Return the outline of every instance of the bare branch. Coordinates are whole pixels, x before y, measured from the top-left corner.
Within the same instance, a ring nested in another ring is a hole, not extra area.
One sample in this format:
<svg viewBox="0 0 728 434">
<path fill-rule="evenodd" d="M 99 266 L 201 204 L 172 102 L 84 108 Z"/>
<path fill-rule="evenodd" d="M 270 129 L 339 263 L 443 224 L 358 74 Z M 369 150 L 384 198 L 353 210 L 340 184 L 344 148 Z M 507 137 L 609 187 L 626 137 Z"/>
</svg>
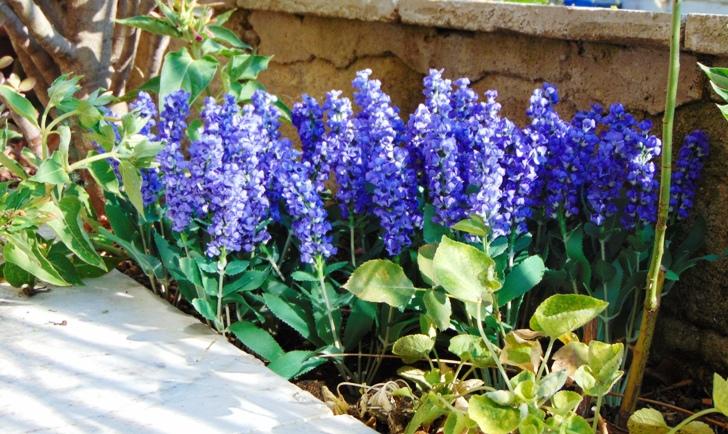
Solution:
<svg viewBox="0 0 728 434">
<path fill-rule="evenodd" d="M 68 61 L 74 59 L 74 48 L 70 41 L 65 38 L 61 33 L 57 31 L 40 8 L 31 0 L 7 0 L 23 24 L 28 28 L 29 32 L 44 49 L 58 60 Z"/>
<path fill-rule="evenodd" d="M 171 39 L 169 36 L 156 36 L 155 41 L 154 49 L 152 52 L 146 73 L 147 73 L 147 77 L 157 76 L 160 72 L 165 54 L 170 43 Z"/>
<path fill-rule="evenodd" d="M 38 5 L 49 20 L 58 31 L 67 36 L 65 32 L 65 21 L 63 16 L 63 12 L 61 8 L 61 3 L 57 0 L 35 0 L 34 2 Z"/>
<path fill-rule="evenodd" d="M 0 21 L 5 28 L 15 51 L 18 55 L 24 67 L 26 72 L 37 79 L 42 78 L 47 83 L 51 83 L 60 73 L 59 67 L 55 62 L 32 37 L 28 32 L 28 29 L 23 24 L 14 12 L 6 3 L 0 2 Z M 35 67 L 34 72 L 29 71 L 31 64 Z"/>
</svg>

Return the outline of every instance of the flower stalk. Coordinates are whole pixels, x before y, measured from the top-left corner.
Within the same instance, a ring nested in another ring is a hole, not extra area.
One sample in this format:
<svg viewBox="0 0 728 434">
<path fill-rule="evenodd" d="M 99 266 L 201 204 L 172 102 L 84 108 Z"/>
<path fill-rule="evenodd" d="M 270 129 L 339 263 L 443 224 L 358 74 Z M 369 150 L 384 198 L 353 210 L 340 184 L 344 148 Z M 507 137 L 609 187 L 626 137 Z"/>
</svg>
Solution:
<svg viewBox="0 0 728 434">
<path fill-rule="evenodd" d="M 673 129 L 679 73 L 681 14 L 682 0 L 673 0 L 672 17 L 672 28 L 665 113 L 663 119 L 663 146 L 661 158 L 661 168 L 658 213 L 650 265 L 647 276 L 647 288 L 639 337 L 634 348 L 632 363 L 628 374 L 624 396 L 619 412 L 619 421 L 625 425 L 628 417 L 635 409 L 650 351 L 659 310 L 664 280 L 664 270 L 661 265 L 665 246 L 665 239 L 670 202 L 672 157 L 672 147 Z"/>
</svg>

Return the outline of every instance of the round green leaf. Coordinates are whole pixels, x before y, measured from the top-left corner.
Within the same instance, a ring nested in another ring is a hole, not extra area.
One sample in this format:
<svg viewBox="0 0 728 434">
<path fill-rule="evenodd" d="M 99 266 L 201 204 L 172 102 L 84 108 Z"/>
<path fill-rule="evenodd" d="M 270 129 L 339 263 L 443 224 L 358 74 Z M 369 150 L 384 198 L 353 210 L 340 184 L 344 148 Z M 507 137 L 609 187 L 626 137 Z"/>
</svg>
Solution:
<svg viewBox="0 0 728 434">
<path fill-rule="evenodd" d="M 572 294 L 556 294 L 546 299 L 536 310 L 530 321 L 530 327 L 534 330 L 544 332 L 548 337 L 556 338 L 564 334 L 575 330 L 592 320 L 607 307 L 608 303 L 598 299 L 584 295 Z"/>
<path fill-rule="evenodd" d="M 728 382 L 715 372 L 713 379 L 713 404 L 715 408 L 728 417 Z"/>
<path fill-rule="evenodd" d="M 520 414 L 518 409 L 499 405 L 489 398 L 485 396 L 476 396 L 470 397 L 468 408 L 468 416 L 477 423 L 478 427 L 484 432 L 490 434 L 507 434 L 515 430 L 518 426 L 520 422 Z"/>
<path fill-rule="evenodd" d="M 343 287 L 362 300 L 378 303 L 385 303 L 393 307 L 402 307 L 406 306 L 416 291 L 413 283 L 409 280 L 400 266 L 388 260 L 372 260 L 366 262 L 356 269 Z"/>
<path fill-rule="evenodd" d="M 433 260 L 435 279 L 444 289 L 454 297 L 462 301 L 475 302 L 489 298 L 490 292 L 498 290 L 502 285 L 497 277 L 496 264 L 487 254 L 468 244 L 457 242 L 443 236 Z"/>
<path fill-rule="evenodd" d="M 551 402 L 554 412 L 562 416 L 575 411 L 578 406 L 581 402 L 583 398 L 579 393 L 567 390 L 562 390 L 553 395 L 551 399 Z"/>
<path fill-rule="evenodd" d="M 666 423 L 661 413 L 655 409 L 649 408 L 644 408 L 634 412 L 630 417 L 627 424 L 627 427 L 630 434 L 664 434 L 669 431 L 670 427 Z"/>
<path fill-rule="evenodd" d="M 432 350 L 434 346 L 434 339 L 424 334 L 415 334 L 399 338 L 393 345 L 392 349 L 392 353 L 402 358 L 405 363 L 412 363 L 426 358 Z"/>
<path fill-rule="evenodd" d="M 432 290 L 425 293 L 423 300 L 428 317 L 437 327 L 441 331 L 447 330 L 450 326 L 450 322 L 452 311 L 450 300 L 445 293 L 437 290 Z"/>
</svg>

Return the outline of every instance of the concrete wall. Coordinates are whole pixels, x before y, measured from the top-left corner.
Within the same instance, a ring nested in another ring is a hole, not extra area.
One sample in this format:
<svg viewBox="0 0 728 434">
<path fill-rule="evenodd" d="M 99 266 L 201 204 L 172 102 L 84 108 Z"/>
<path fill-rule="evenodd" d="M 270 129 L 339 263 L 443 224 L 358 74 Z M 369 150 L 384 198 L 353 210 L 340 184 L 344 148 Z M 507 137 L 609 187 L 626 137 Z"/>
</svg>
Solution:
<svg viewBox="0 0 728 434">
<path fill-rule="evenodd" d="M 275 55 L 270 69 L 261 80 L 289 104 L 304 91 L 320 98 L 329 89 L 341 89 L 350 94 L 350 82 L 358 69 L 371 68 L 404 113 L 411 113 L 421 99 L 421 79 L 430 67 L 445 68 L 449 77 L 469 77 L 477 90 L 498 89 L 505 114 L 523 123 L 530 93 L 545 80 L 557 84 L 562 95 L 559 111 L 566 117 L 596 101 L 603 104 L 621 102 L 639 115 L 654 119 L 659 132 L 666 80 L 670 16 L 663 13 L 489 3 L 469 0 L 238 0 L 239 11 L 231 25 L 262 53 Z M 697 67 L 697 61 L 710 65 L 728 65 L 728 16 L 689 15 L 684 19 L 677 121 L 678 144 L 688 130 L 699 128 L 709 131 L 714 144 L 697 206 L 708 222 L 708 251 L 718 251 L 728 246 L 728 191 L 727 148 L 728 125 L 716 108 L 707 81 Z M 694 355 L 721 371 L 728 371 L 728 295 L 724 261 L 691 271 L 667 298 L 659 334 L 662 349 L 685 358 Z"/>
</svg>

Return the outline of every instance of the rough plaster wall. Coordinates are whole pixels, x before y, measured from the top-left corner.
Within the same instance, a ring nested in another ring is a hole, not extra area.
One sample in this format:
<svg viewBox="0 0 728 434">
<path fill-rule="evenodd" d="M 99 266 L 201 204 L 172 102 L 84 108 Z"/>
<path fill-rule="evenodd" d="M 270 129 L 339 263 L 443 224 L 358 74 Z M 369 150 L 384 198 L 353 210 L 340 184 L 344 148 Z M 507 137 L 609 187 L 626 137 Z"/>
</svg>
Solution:
<svg viewBox="0 0 728 434">
<path fill-rule="evenodd" d="M 575 110 L 588 108 L 591 103 L 621 102 L 632 111 L 655 120 L 655 131 L 659 131 L 666 79 L 668 50 L 664 48 L 548 39 L 505 33 L 481 33 L 412 26 L 394 23 L 372 22 L 258 11 L 239 12 L 234 27 L 263 54 L 275 55 L 270 70 L 261 77 L 269 89 L 290 104 L 304 91 L 320 99 L 328 89 L 341 89 L 351 97 L 350 83 L 356 71 L 370 67 L 405 115 L 411 113 L 421 101 L 421 79 L 429 68 L 445 68 L 448 77 L 468 77 L 479 92 L 497 88 L 505 115 L 523 124 L 529 94 L 545 80 L 558 85 L 562 98 L 558 111 L 564 116 L 571 116 Z M 662 347 L 684 358 L 699 353 L 698 357 L 720 370 L 728 370 L 728 314 L 728 301 L 724 297 L 728 280 L 721 271 L 727 265 L 725 261 L 691 271 L 665 301 L 664 317 L 659 334 Z M 711 101 L 709 86 L 696 65 L 697 60 L 710 64 L 728 64 L 728 60 L 683 53 L 678 98 L 677 135 L 678 144 L 687 131 L 697 128 L 708 130 L 713 140 L 712 153 L 698 201 L 698 209 L 706 217 L 708 225 L 708 251 L 715 252 L 728 246 L 728 226 L 722 223 L 728 215 L 728 175 L 725 164 L 728 153 L 724 138 L 728 136 L 728 126 Z"/>
</svg>

